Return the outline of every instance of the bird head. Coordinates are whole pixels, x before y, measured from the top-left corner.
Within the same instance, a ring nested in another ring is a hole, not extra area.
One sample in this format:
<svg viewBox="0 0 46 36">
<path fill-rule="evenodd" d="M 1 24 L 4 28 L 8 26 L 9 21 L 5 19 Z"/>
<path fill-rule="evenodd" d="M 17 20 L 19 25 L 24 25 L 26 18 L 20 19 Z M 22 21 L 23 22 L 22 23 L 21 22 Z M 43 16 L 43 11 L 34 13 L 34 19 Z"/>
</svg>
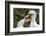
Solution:
<svg viewBox="0 0 46 36">
<path fill-rule="evenodd" d="M 26 16 L 24 18 L 26 19 L 30 17 L 31 19 L 31 17 L 35 18 L 36 16 L 36 12 L 34 10 L 30 10 Z"/>
<path fill-rule="evenodd" d="M 30 10 L 26 16 L 25 15 L 24 19 L 30 19 L 35 20 L 36 18 L 36 12 L 34 10 Z"/>
</svg>

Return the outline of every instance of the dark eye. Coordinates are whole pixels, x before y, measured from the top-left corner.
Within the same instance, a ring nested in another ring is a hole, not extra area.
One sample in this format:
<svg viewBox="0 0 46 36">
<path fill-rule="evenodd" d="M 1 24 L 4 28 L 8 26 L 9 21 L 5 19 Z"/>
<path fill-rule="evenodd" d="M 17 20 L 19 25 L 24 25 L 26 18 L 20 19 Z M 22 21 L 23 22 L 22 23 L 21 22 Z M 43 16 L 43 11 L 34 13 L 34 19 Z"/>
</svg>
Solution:
<svg viewBox="0 0 46 36">
<path fill-rule="evenodd" d="M 27 14 L 31 16 L 33 15 L 31 14 Z"/>
</svg>

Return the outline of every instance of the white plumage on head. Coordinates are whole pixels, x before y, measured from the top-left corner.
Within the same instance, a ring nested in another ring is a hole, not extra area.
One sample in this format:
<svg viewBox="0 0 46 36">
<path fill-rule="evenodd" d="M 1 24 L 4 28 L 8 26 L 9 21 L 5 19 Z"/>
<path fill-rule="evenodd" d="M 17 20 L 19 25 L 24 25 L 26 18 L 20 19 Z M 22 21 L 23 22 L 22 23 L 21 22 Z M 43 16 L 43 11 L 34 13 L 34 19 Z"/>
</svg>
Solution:
<svg viewBox="0 0 46 36">
<path fill-rule="evenodd" d="M 36 14 L 34 10 L 31 10 L 27 13 L 30 14 Z"/>
</svg>

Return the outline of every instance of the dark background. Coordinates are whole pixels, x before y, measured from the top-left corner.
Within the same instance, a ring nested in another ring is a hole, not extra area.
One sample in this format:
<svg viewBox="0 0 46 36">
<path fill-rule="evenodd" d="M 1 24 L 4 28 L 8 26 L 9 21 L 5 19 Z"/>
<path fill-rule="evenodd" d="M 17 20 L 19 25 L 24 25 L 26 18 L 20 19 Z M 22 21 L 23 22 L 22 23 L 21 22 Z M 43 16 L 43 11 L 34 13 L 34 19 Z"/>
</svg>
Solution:
<svg viewBox="0 0 46 36">
<path fill-rule="evenodd" d="M 39 9 L 35 9 L 25 8 L 13 8 L 13 16 L 14 22 L 13 20 L 14 23 L 13 24 L 15 29 L 17 26 L 18 21 L 24 18 L 30 10 L 35 10 L 36 12 L 36 16 L 37 14 L 36 21 L 38 25 L 39 23 Z"/>
</svg>

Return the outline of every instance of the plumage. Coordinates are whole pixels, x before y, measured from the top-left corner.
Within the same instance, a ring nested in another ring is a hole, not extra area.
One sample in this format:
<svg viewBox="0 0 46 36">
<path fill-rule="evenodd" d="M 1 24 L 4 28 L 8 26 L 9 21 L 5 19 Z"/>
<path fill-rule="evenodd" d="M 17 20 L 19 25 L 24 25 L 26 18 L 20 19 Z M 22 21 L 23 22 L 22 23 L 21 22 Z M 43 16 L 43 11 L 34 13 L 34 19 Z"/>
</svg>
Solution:
<svg viewBox="0 0 46 36">
<path fill-rule="evenodd" d="M 37 22 L 35 21 L 36 17 L 36 12 L 32 10 L 30 10 L 27 15 L 31 15 L 29 16 L 31 17 L 30 20 L 31 18 L 30 25 L 29 27 L 34 27 L 38 26 Z M 17 25 L 17 27 L 24 27 L 23 24 L 24 26 L 25 18 L 21 20 L 20 20 Z M 27 16 L 25 17 L 29 18 Z"/>
</svg>

